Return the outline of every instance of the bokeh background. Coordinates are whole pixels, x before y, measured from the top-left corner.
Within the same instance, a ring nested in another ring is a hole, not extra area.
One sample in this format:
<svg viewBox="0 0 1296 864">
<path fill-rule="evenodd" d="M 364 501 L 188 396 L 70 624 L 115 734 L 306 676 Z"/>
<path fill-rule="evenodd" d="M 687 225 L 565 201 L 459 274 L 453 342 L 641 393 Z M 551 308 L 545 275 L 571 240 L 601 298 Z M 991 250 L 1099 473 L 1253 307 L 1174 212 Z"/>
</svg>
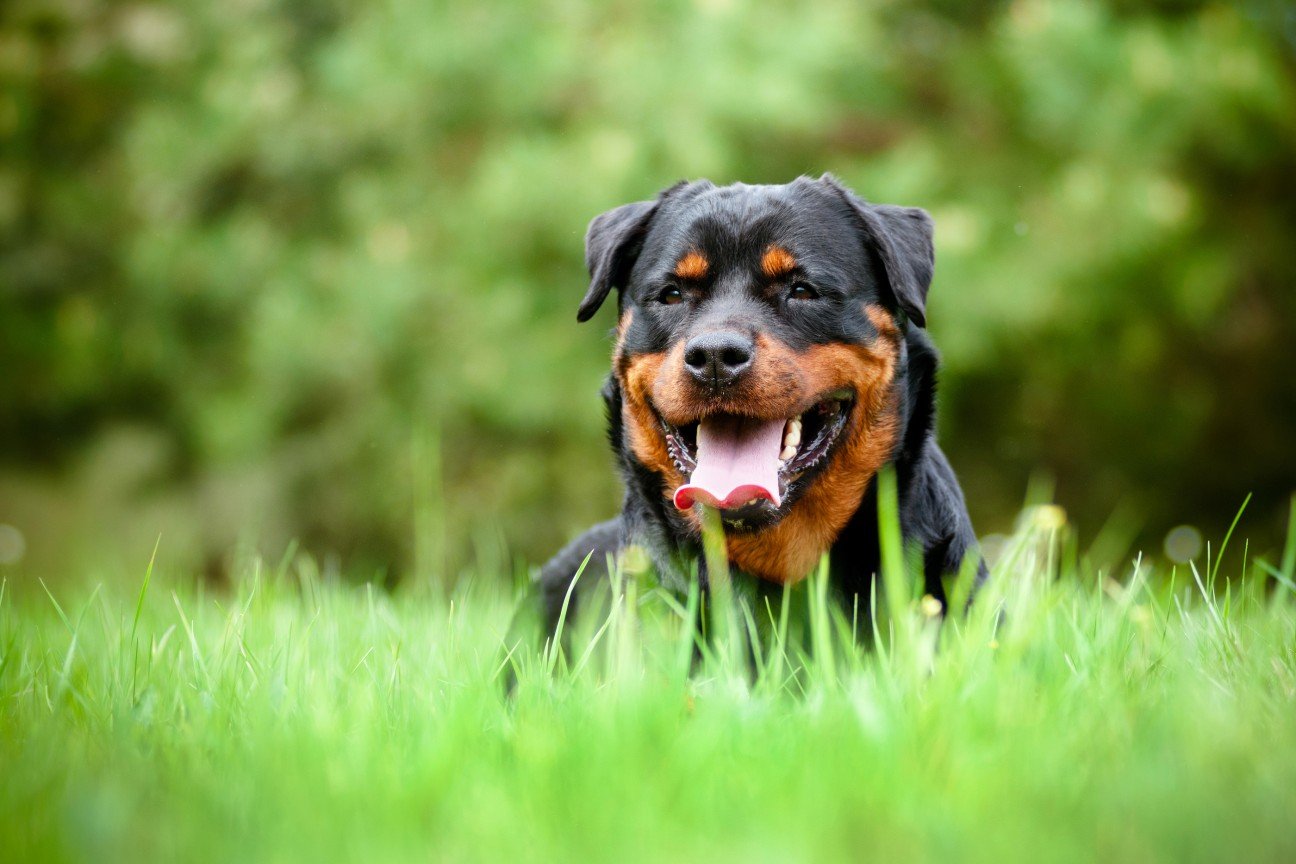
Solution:
<svg viewBox="0 0 1296 864">
<path fill-rule="evenodd" d="M 1218 539 L 1248 492 L 1254 495 L 1240 530 L 1261 548 L 1279 538 L 1296 478 L 1296 22 L 1290 3 L 1060 0 L 781 3 L 422 0 L 5 1 L 0 10 L 0 551 L 7 568 L 46 577 L 125 562 L 136 576 L 160 535 L 163 560 L 219 581 L 244 549 L 279 554 L 291 543 L 353 577 L 452 579 L 469 566 L 509 574 L 619 505 L 596 392 L 606 368 L 612 312 L 578 328 L 583 231 L 591 216 L 685 178 L 774 183 L 831 170 L 871 200 L 927 207 L 936 219 L 937 266 L 928 319 L 945 358 L 940 430 L 983 534 L 1009 529 L 1032 476 L 1048 488 L 1084 537 L 1114 530 L 1158 556 L 1168 528 L 1187 523 Z"/>
</svg>

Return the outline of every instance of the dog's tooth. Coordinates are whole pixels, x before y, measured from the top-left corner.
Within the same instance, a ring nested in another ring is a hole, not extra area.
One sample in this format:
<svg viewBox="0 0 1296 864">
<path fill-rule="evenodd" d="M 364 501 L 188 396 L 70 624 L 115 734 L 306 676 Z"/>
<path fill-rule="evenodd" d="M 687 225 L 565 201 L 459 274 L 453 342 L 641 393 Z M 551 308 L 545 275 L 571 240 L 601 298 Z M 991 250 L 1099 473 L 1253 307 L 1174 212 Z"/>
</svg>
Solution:
<svg viewBox="0 0 1296 864">
<path fill-rule="evenodd" d="M 795 448 L 801 443 L 801 423 L 799 418 L 793 420 L 788 424 L 783 443 L 787 446 Z"/>
<path fill-rule="evenodd" d="M 785 445 L 778 458 L 783 461 L 787 461 L 793 458 L 798 450 L 795 445 Z"/>
</svg>

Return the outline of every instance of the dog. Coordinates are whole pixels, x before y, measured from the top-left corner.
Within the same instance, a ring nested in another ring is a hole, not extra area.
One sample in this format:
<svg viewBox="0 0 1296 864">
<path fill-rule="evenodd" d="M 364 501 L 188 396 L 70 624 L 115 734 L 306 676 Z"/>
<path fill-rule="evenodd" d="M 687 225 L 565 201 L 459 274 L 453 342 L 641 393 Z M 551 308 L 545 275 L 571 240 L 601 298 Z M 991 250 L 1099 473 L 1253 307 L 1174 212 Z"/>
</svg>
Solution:
<svg viewBox="0 0 1296 864">
<path fill-rule="evenodd" d="M 876 477 L 888 465 L 895 473 L 901 533 L 907 547 L 920 549 L 925 591 L 945 606 L 944 578 L 958 571 L 977 544 L 961 488 L 934 435 L 937 353 L 926 332 L 926 300 L 934 269 L 933 221 L 922 209 L 869 204 L 828 174 L 780 185 L 715 185 L 708 181 L 680 182 L 650 200 L 625 204 L 592 219 L 584 242 L 590 284 L 576 314 L 587 322 L 616 288 L 619 310 L 611 370 L 603 390 L 610 441 L 626 487 L 621 514 L 584 532 L 543 566 L 537 583 L 547 632 L 577 613 L 581 591 L 571 586 L 584 561 L 580 586 L 606 578 L 610 561 L 632 546 L 644 549 L 664 585 L 683 592 L 695 574 L 705 592 L 708 577 L 701 549 L 702 507 L 718 510 L 730 568 L 775 588 L 803 580 L 827 553 L 831 583 L 837 596 L 866 604 L 881 563 Z M 976 583 L 985 579 L 985 565 L 977 558 Z"/>
</svg>

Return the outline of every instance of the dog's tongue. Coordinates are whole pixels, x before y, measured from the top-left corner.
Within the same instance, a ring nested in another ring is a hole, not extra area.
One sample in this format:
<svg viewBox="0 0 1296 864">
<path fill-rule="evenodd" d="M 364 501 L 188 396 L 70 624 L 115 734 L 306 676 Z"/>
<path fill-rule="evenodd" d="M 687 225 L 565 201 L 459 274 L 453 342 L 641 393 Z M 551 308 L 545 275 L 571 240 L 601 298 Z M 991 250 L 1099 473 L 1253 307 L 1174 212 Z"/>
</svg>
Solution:
<svg viewBox="0 0 1296 864">
<path fill-rule="evenodd" d="M 696 466 L 687 483 L 677 489 L 674 495 L 675 506 L 682 510 L 688 509 L 697 501 L 722 509 L 734 508 L 754 498 L 768 499 L 777 508 L 780 504 L 778 470 L 785 420 L 764 421 L 734 417 L 721 417 L 702 420 L 697 431 L 697 449 Z"/>
</svg>

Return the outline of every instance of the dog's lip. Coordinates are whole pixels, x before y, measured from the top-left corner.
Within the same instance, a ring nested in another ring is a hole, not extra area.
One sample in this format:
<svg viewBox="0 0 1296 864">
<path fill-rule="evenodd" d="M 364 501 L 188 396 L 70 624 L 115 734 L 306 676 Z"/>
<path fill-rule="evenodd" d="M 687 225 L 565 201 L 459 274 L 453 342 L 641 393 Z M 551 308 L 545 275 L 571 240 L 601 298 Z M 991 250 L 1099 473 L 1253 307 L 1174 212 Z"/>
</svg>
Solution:
<svg viewBox="0 0 1296 864">
<path fill-rule="evenodd" d="M 793 421 L 802 421 L 806 434 L 795 447 L 795 454 L 786 460 L 781 460 L 779 472 L 780 495 L 785 494 L 792 484 L 823 464 L 834 450 L 851 416 L 856 400 L 854 389 L 839 386 L 826 391 L 804 403 L 804 407 L 789 417 L 756 417 L 752 419 L 785 419 L 784 436 L 788 435 Z M 696 427 L 701 421 L 715 416 L 754 416 L 731 411 L 713 411 L 678 424 L 671 424 L 650 401 L 650 407 L 661 425 L 669 454 L 675 466 L 686 479 L 696 469 Z M 756 500 L 721 512 L 727 521 L 734 521 L 737 517 L 784 509 L 775 507 L 767 500 Z"/>
</svg>

